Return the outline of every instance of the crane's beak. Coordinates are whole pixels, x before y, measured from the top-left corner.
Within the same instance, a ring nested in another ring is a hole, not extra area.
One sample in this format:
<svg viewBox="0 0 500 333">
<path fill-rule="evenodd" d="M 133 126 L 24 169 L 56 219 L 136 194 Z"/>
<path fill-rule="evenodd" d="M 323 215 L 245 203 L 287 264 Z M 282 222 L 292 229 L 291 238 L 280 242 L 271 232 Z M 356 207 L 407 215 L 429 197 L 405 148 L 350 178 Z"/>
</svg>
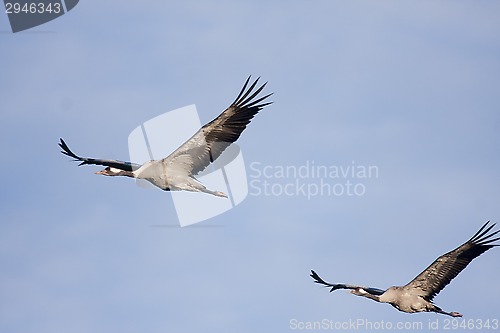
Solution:
<svg viewBox="0 0 500 333">
<path fill-rule="evenodd" d="M 95 172 L 95 174 L 104 175 L 105 175 L 105 169 L 101 170 L 97 172 Z"/>
</svg>

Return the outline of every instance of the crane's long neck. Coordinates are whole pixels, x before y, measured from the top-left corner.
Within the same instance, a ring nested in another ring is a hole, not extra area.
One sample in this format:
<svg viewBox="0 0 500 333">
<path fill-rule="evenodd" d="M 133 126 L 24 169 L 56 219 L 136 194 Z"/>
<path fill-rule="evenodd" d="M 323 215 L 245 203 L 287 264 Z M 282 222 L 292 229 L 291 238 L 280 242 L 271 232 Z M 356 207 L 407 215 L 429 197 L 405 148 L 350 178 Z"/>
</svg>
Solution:
<svg viewBox="0 0 500 333">
<path fill-rule="evenodd" d="M 129 171 L 125 171 L 123 170 L 119 172 L 115 175 L 118 176 L 122 176 L 134 178 L 137 178 L 135 174 L 134 173 L 134 172 Z"/>
<path fill-rule="evenodd" d="M 351 293 L 356 295 L 371 299 L 377 302 L 381 302 L 380 295 L 377 295 L 370 293 L 363 288 L 357 288 L 352 290 L 351 289 Z"/>
<path fill-rule="evenodd" d="M 377 295 L 373 295 L 368 293 L 363 295 L 361 295 L 367 298 L 371 299 L 377 302 L 381 302 L 380 298 L 381 297 Z"/>
</svg>

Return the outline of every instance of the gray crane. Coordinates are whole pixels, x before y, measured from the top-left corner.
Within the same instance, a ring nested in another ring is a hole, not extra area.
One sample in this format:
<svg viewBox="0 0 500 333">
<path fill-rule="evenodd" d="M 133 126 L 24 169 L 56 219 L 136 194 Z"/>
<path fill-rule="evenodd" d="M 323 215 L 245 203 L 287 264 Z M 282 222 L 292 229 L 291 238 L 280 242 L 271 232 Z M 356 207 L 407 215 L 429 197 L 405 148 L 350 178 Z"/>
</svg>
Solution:
<svg viewBox="0 0 500 333">
<path fill-rule="evenodd" d="M 209 190 L 194 177 L 217 159 L 230 144 L 236 141 L 255 115 L 263 108 L 273 102 L 261 103 L 273 93 L 255 99 L 264 88 L 267 82 L 254 91 L 259 79 L 258 77 L 247 89 L 251 76 L 249 76 L 239 94 L 232 104 L 215 119 L 205 125 L 177 149 L 168 156 L 160 160 L 151 160 L 141 165 L 129 162 L 81 157 L 73 153 L 61 137 L 59 145 L 62 153 L 82 163 L 78 165 L 97 165 L 106 166 L 106 168 L 96 173 L 107 176 L 122 176 L 146 180 L 162 190 L 169 191 L 178 191 L 182 190 L 196 192 L 203 192 L 221 197 L 228 197 L 224 192 Z"/>
<path fill-rule="evenodd" d="M 424 312 L 434 312 L 447 315 L 454 317 L 462 317 L 462 314 L 455 312 L 448 312 L 444 311 L 439 307 L 432 303 L 434 297 L 460 273 L 472 260 L 491 248 L 499 245 L 497 244 L 490 244 L 500 239 L 500 237 L 493 238 L 500 230 L 489 233 L 495 225 L 488 221 L 466 242 L 455 249 L 437 258 L 433 263 L 406 285 L 402 286 L 392 286 L 385 290 L 374 288 L 345 284 L 332 284 L 324 281 L 315 271 L 311 270 L 310 276 L 315 280 L 314 282 L 331 288 L 330 292 L 339 289 L 350 289 L 352 294 L 365 297 L 381 303 L 388 303 L 400 311 L 409 313 Z"/>
</svg>

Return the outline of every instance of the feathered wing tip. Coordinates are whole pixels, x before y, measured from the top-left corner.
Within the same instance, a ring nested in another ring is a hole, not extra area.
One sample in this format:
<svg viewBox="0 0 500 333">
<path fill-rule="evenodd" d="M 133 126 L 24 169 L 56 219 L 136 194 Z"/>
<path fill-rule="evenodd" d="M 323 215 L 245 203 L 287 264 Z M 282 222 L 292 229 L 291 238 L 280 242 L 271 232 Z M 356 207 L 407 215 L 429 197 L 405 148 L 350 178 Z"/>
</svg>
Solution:
<svg viewBox="0 0 500 333">
<path fill-rule="evenodd" d="M 335 290 L 341 288 L 337 285 L 333 284 L 331 284 L 325 281 L 313 270 L 311 270 L 311 272 L 310 276 L 313 278 L 315 283 L 321 284 L 327 287 L 331 287 L 330 292 L 332 292 Z"/>
<path fill-rule="evenodd" d="M 340 283 L 338 284 L 332 284 L 325 281 L 313 270 L 311 270 L 311 272 L 310 276 L 316 281 L 313 282 L 324 285 L 326 287 L 331 287 L 330 292 L 332 292 L 339 289 L 348 289 L 353 290 L 362 289 L 369 294 L 378 296 L 382 295 L 385 291 L 377 288 L 367 287 Z"/>
<path fill-rule="evenodd" d="M 484 246 L 498 246 L 498 244 L 490 244 L 500 239 L 500 237 L 499 237 L 492 239 L 493 236 L 497 235 L 500 231 L 500 230 L 498 230 L 489 234 L 488 233 L 495 227 L 496 223 L 490 224 L 490 221 L 488 221 L 466 242 Z"/>
<path fill-rule="evenodd" d="M 499 244 L 490 244 L 500 239 L 500 237 L 492 238 L 493 236 L 497 235 L 500 231 L 490 232 L 495 225 L 491 224 L 489 220 L 467 241 L 453 250 L 440 256 L 430 265 L 405 286 L 406 288 L 419 290 L 421 296 L 430 302 L 442 290 L 462 271 L 476 258 L 488 250 Z"/>
<path fill-rule="evenodd" d="M 85 165 L 100 165 L 118 169 L 125 171 L 133 171 L 138 169 L 141 165 L 135 163 L 112 160 L 97 159 L 93 158 L 83 157 L 77 155 L 71 151 L 65 142 L 61 137 L 60 140 L 59 146 L 62 150 L 61 153 L 70 157 L 74 159 L 74 161 L 80 162 L 78 166 Z"/>
<path fill-rule="evenodd" d="M 61 153 L 70 157 L 74 158 L 74 161 L 80 161 L 82 162 L 78 165 L 80 166 L 86 164 L 86 161 L 82 159 L 84 158 L 78 156 L 71 151 L 65 142 L 61 137 L 60 139 L 60 143 L 58 144 L 61 149 Z"/>
<path fill-rule="evenodd" d="M 310 276 L 316 281 L 313 282 L 326 285 L 329 283 L 327 283 L 320 277 L 319 276 L 314 270 L 311 270 L 311 272 Z"/>
<path fill-rule="evenodd" d="M 253 97 L 254 98 L 264 89 L 268 82 L 266 82 L 261 86 L 252 94 L 251 94 L 253 90 L 259 81 L 260 77 L 255 80 L 247 90 L 246 90 L 251 78 L 251 74 L 247 79 L 243 87 L 238 95 L 231 105 L 233 105 L 241 108 L 245 107 L 249 108 L 254 107 L 261 109 L 267 105 L 274 103 L 272 102 L 263 103 L 258 105 L 256 105 L 267 98 L 274 94 L 272 93 L 268 94 L 256 100 L 252 101 Z"/>
</svg>

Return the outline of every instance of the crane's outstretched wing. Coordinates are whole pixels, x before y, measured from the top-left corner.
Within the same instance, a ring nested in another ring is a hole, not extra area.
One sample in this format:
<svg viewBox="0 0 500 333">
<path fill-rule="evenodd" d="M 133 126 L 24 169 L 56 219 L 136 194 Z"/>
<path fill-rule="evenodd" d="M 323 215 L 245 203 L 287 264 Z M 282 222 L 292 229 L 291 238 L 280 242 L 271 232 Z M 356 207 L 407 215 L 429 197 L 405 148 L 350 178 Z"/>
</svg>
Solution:
<svg viewBox="0 0 500 333">
<path fill-rule="evenodd" d="M 500 230 L 490 233 L 489 232 L 496 224 L 489 225 L 489 220 L 466 242 L 455 249 L 439 257 L 428 267 L 421 273 L 406 285 L 403 287 L 412 290 L 412 292 L 418 294 L 428 301 L 430 301 L 447 285 L 474 259 L 489 249 L 498 245 L 490 243 L 500 240 L 500 237 L 491 238 L 500 232 Z"/>
<path fill-rule="evenodd" d="M 313 282 L 329 287 L 331 287 L 330 292 L 333 292 L 334 290 L 343 289 L 349 289 L 353 290 L 362 289 L 371 294 L 379 296 L 383 294 L 386 291 L 376 288 L 367 287 L 345 284 L 333 284 L 326 282 L 313 270 L 311 270 L 311 272 L 310 276 L 316 281 Z"/>
<path fill-rule="evenodd" d="M 61 137 L 59 145 L 63 154 L 72 157 L 76 161 L 80 161 L 79 166 L 84 165 L 97 165 L 106 166 L 126 171 L 134 171 L 138 169 L 141 165 L 133 163 L 114 160 L 107 160 L 90 158 L 82 157 L 78 156 L 71 151 L 65 142 Z"/>
<path fill-rule="evenodd" d="M 254 91 L 259 79 L 258 77 L 247 90 L 247 87 L 251 77 L 249 76 L 238 96 L 230 106 L 216 118 L 205 125 L 175 151 L 161 161 L 166 164 L 167 168 L 174 165 L 183 164 L 183 168 L 188 174 L 195 175 L 202 171 L 211 163 L 216 160 L 229 145 L 236 141 L 255 115 L 267 105 L 273 102 L 262 103 L 265 99 L 272 95 L 272 93 L 255 99 L 264 88 L 267 82 Z"/>
</svg>

